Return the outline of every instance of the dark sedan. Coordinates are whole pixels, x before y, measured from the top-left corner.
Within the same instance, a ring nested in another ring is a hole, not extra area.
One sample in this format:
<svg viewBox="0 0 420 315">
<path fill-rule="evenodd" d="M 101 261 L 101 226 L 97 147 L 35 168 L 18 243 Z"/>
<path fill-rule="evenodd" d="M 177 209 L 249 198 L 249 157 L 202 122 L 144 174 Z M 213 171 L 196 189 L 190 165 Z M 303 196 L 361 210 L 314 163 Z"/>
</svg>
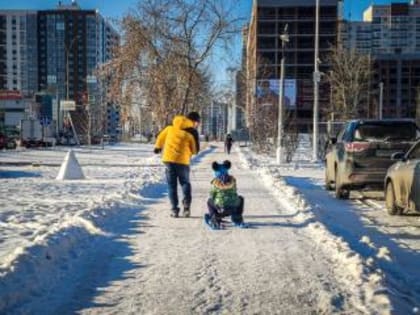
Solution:
<svg viewBox="0 0 420 315">
<path fill-rule="evenodd" d="M 386 119 L 384 120 L 352 120 L 346 123 L 336 138 L 331 138 L 326 151 L 325 184 L 327 189 L 331 189 L 335 188 L 336 197 L 342 199 L 348 199 L 351 189 L 358 189 L 371 186 L 382 187 L 387 170 L 392 163 L 391 156 L 393 153 L 408 150 L 415 141 L 419 134 L 418 129 L 414 120 L 406 119 Z"/>
</svg>

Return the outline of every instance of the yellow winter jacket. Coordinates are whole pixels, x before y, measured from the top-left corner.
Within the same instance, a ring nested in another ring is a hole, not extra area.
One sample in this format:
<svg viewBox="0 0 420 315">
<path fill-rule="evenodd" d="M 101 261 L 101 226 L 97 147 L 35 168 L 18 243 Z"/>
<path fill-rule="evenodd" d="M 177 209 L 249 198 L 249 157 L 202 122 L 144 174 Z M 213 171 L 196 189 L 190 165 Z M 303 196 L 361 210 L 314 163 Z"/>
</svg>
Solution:
<svg viewBox="0 0 420 315">
<path fill-rule="evenodd" d="M 154 148 L 163 149 L 162 161 L 176 163 L 185 165 L 189 165 L 190 163 L 191 156 L 198 153 L 199 148 L 198 137 L 198 133 L 194 128 L 194 122 L 184 116 L 179 115 L 174 117 L 172 125 L 168 126 L 161 131 L 158 136 Z"/>
</svg>

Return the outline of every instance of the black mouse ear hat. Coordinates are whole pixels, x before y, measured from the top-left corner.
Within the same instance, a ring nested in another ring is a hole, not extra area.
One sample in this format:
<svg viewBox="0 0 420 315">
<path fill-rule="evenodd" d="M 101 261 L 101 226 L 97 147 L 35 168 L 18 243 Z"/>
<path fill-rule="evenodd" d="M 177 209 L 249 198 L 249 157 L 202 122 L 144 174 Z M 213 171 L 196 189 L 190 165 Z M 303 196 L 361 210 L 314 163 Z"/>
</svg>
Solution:
<svg viewBox="0 0 420 315">
<path fill-rule="evenodd" d="M 225 160 L 223 163 L 223 165 L 227 170 L 231 168 L 231 162 L 229 160 Z"/>
<path fill-rule="evenodd" d="M 217 171 L 222 167 L 227 170 L 231 168 L 231 162 L 229 160 L 225 160 L 222 164 L 217 163 L 219 162 L 214 161 L 212 164 L 212 169 L 215 171 Z"/>
</svg>

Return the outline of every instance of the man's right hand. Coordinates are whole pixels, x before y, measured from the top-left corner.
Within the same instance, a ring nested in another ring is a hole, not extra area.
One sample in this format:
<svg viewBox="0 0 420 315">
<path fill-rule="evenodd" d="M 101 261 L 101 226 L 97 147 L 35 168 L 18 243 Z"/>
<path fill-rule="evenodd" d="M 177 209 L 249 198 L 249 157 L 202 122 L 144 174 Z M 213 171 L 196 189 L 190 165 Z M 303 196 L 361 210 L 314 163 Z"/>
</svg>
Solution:
<svg viewBox="0 0 420 315">
<path fill-rule="evenodd" d="M 162 149 L 160 148 L 154 148 L 154 153 L 157 154 L 161 153 Z"/>
</svg>

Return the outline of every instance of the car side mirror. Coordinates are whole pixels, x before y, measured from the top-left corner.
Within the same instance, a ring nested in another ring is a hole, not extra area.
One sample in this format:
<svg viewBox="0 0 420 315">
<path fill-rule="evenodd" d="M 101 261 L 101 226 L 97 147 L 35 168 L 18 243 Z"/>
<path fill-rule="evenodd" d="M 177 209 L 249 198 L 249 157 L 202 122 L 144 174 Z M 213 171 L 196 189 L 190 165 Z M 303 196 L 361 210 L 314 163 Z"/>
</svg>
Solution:
<svg viewBox="0 0 420 315">
<path fill-rule="evenodd" d="M 396 152 L 391 155 L 391 160 L 394 161 L 401 161 L 405 160 L 405 153 L 403 152 Z"/>
</svg>

